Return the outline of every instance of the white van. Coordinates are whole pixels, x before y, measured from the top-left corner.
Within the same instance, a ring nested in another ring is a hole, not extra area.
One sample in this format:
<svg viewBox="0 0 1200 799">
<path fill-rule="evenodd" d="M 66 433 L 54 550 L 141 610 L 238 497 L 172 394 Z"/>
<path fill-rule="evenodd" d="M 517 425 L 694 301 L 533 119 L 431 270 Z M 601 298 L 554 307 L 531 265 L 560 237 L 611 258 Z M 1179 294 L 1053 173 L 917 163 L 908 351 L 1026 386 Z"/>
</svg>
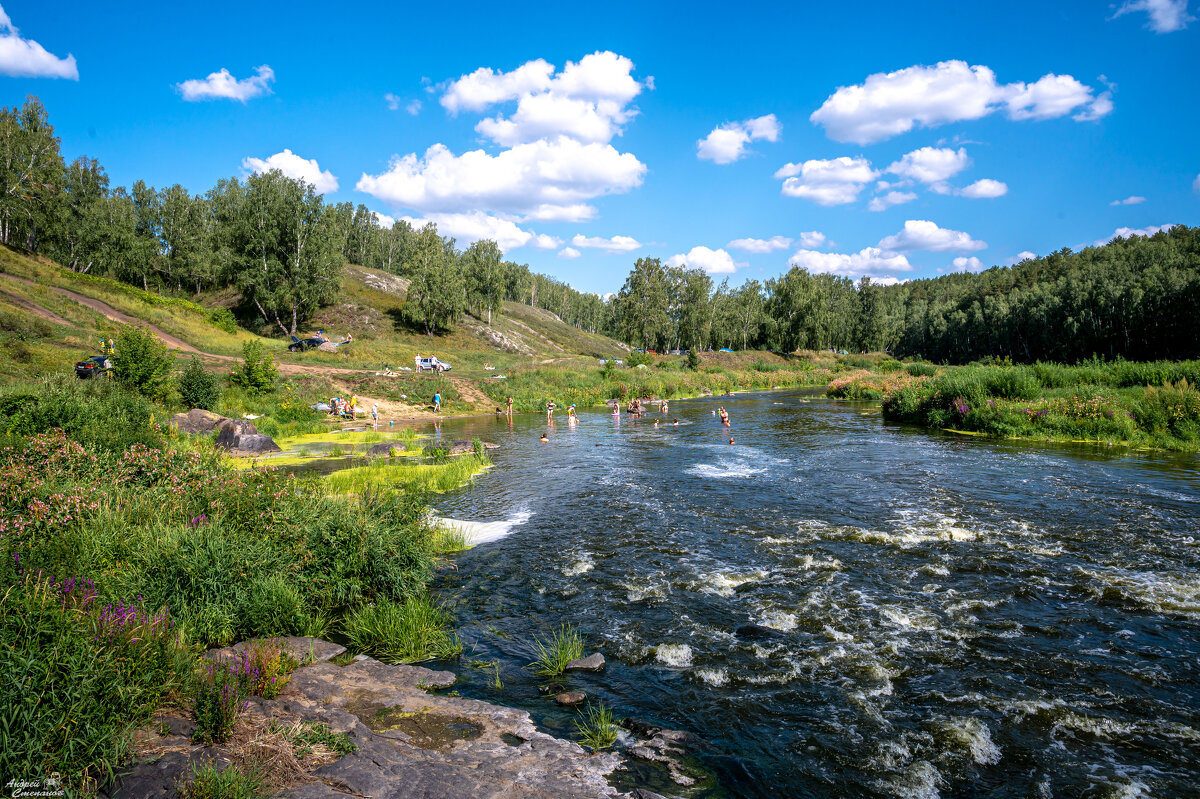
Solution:
<svg viewBox="0 0 1200 799">
<path fill-rule="evenodd" d="M 435 357 L 424 358 L 416 355 L 415 360 L 416 371 L 428 371 L 443 372 L 451 370 L 451 365 L 440 361 Z"/>
</svg>

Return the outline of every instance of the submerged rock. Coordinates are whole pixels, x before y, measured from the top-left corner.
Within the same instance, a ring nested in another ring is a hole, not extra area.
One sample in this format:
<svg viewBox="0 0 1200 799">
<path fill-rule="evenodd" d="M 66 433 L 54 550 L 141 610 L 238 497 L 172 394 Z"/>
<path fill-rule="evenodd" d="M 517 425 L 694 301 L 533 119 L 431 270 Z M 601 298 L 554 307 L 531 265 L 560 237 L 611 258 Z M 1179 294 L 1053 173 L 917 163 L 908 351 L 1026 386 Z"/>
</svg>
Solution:
<svg viewBox="0 0 1200 799">
<path fill-rule="evenodd" d="M 564 669 L 566 671 L 597 671 L 602 670 L 605 666 L 605 660 L 602 654 L 598 653 L 594 653 L 586 657 L 572 660 L 567 663 Z"/>
<path fill-rule="evenodd" d="M 734 632 L 735 636 L 745 639 L 761 639 L 776 638 L 780 636 L 780 632 L 772 628 L 763 625 L 752 623 L 746 623 L 735 628 Z"/>
<path fill-rule="evenodd" d="M 249 421 L 225 419 L 217 426 L 218 433 L 215 442 L 217 446 L 228 451 L 234 456 L 250 456 L 283 451 L 270 436 L 259 433 L 256 427 Z"/>
<path fill-rule="evenodd" d="M 474 445 L 473 441 L 465 440 L 453 440 L 450 444 L 448 451 L 450 455 L 467 454 L 474 452 Z M 485 450 L 491 450 L 500 448 L 496 444 L 488 442 L 483 442 L 483 446 Z"/>
<path fill-rule="evenodd" d="M 555 698 L 556 703 L 561 706 L 568 707 L 579 705 L 586 701 L 587 695 L 581 691 L 568 691 L 558 694 Z"/>
<path fill-rule="evenodd" d="M 391 457 L 394 451 L 400 452 L 404 450 L 404 447 L 396 442 L 383 442 L 385 443 L 376 444 L 369 448 L 366 453 L 368 456 L 383 457 Z"/>
<path fill-rule="evenodd" d="M 197 408 L 184 413 L 175 414 L 169 423 L 181 433 L 192 434 L 206 434 L 211 432 L 223 422 L 230 420 L 214 412 Z"/>
</svg>

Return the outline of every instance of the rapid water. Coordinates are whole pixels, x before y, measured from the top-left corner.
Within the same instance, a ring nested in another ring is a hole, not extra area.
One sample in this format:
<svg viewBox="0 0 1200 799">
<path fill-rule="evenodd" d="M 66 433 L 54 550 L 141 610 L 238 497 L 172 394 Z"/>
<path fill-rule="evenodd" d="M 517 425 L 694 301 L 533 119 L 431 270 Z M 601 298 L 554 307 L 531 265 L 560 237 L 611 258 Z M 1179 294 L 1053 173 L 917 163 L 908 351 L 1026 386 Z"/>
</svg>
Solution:
<svg viewBox="0 0 1200 799">
<path fill-rule="evenodd" d="M 496 441 L 495 468 L 435 504 L 443 516 L 491 523 L 490 541 L 458 556 L 441 587 L 452 597 L 464 644 L 461 693 L 526 708 L 550 732 L 569 735 L 573 716 L 537 694 L 530 642 L 569 621 L 609 660 L 606 672 L 566 679 L 624 715 L 697 734 L 708 744 L 699 759 L 712 775 L 691 789 L 653 784 L 670 795 L 774 797 L 1173 797 L 1196 796 L 1200 780 L 1200 463 L 1195 458 L 965 438 L 887 425 L 870 404 L 834 402 L 789 391 L 672 403 L 677 428 L 655 413 L 639 421 L 586 412 L 576 427 L 557 419 L 544 445 L 537 437 L 547 426 L 539 416 L 445 422 L 439 435 Z M 470 662 L 499 660 L 504 689 L 489 687 L 492 672 L 470 668 Z M 733 416 L 729 432 L 711 412 L 723 403 Z M 628 777 L 654 781 L 658 771 Z"/>
</svg>

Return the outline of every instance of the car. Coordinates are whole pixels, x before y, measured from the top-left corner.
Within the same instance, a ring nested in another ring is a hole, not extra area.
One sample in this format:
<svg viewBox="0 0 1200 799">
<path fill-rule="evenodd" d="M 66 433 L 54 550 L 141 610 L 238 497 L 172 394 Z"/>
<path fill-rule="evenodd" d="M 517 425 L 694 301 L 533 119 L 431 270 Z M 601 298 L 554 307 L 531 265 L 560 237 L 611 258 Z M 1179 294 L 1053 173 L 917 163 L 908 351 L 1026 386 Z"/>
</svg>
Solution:
<svg viewBox="0 0 1200 799">
<path fill-rule="evenodd" d="M 289 352 L 302 352 L 313 349 L 317 349 L 321 344 L 326 343 L 326 339 L 319 337 L 313 337 L 302 339 L 292 336 L 292 343 L 288 345 Z"/>
<path fill-rule="evenodd" d="M 452 370 L 451 364 L 439 361 L 436 357 L 424 358 L 416 355 L 415 360 L 416 371 L 432 371 L 440 373 Z"/>
<path fill-rule="evenodd" d="M 112 357 L 105 355 L 100 355 L 96 356 L 92 356 L 76 363 L 74 367 L 76 376 L 80 379 L 92 379 L 98 376 L 108 376 L 112 368 Z"/>
<path fill-rule="evenodd" d="M 732 349 L 728 348 L 722 348 L 718 350 L 720 352 L 731 353 L 735 352 Z"/>
</svg>

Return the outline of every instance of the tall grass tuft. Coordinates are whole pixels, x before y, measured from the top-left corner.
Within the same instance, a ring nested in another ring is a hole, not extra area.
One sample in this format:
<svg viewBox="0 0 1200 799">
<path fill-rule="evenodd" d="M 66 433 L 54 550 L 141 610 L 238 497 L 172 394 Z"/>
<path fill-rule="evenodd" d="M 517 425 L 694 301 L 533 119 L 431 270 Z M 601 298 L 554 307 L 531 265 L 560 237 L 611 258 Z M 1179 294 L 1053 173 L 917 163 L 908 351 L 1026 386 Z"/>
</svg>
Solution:
<svg viewBox="0 0 1200 799">
<path fill-rule="evenodd" d="M 582 744 L 594 750 L 600 750 L 610 747 L 616 742 L 618 735 L 618 729 L 611 710 L 602 703 L 589 704 L 586 710 L 575 720 L 576 736 Z"/>
<path fill-rule="evenodd" d="M 437 605 L 427 596 L 420 595 L 397 602 L 384 600 L 358 608 L 344 618 L 341 625 L 343 633 L 352 649 L 390 663 L 410 663 L 433 659 L 448 659 L 461 655 L 462 645 L 456 634 L 445 629 L 453 619 L 443 606 Z"/>
<path fill-rule="evenodd" d="M 535 638 L 533 645 L 536 658 L 529 666 L 532 671 L 539 676 L 552 677 L 563 673 L 568 662 L 583 657 L 583 639 L 579 632 L 570 624 L 564 624 L 546 641 Z"/>
</svg>

